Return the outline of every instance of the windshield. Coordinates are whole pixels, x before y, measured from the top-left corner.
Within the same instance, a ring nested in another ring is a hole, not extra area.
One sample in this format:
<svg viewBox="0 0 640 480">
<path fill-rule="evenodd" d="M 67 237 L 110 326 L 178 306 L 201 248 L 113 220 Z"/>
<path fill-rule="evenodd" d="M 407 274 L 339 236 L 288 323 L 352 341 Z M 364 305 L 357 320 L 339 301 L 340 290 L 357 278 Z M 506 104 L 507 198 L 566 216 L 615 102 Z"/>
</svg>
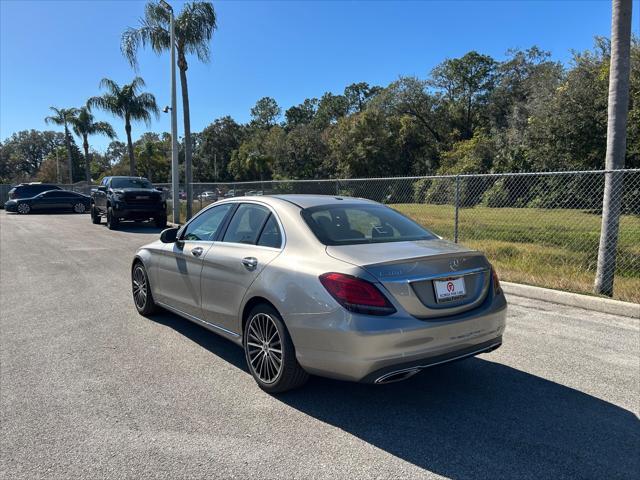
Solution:
<svg viewBox="0 0 640 480">
<path fill-rule="evenodd" d="M 137 188 L 152 189 L 153 185 L 147 179 L 141 178 L 113 178 L 111 181 L 111 188 Z"/>
<path fill-rule="evenodd" d="M 327 205 L 314 207 L 302 210 L 302 215 L 304 219 L 319 240 L 326 245 L 347 245 L 437 239 L 435 235 L 413 221 L 392 209 L 382 205 L 343 204 L 339 205 Z"/>
</svg>

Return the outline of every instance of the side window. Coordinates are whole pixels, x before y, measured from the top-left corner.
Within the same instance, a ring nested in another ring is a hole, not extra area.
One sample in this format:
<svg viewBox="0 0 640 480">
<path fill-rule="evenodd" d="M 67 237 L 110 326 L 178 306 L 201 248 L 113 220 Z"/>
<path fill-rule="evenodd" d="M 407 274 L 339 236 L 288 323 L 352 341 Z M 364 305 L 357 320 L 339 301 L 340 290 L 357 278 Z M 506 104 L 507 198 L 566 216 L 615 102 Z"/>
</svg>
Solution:
<svg viewBox="0 0 640 480">
<path fill-rule="evenodd" d="M 241 204 L 236 211 L 224 236 L 223 241 L 227 242 L 251 244 L 255 244 L 268 216 L 270 212 L 267 208 L 253 204 Z"/>
<path fill-rule="evenodd" d="M 282 244 L 282 236 L 276 220 L 273 214 L 271 214 L 268 219 L 266 224 L 263 229 L 259 239 L 257 245 L 275 248 L 280 248 Z"/>
<path fill-rule="evenodd" d="M 225 204 L 210 209 L 194 218 L 186 227 L 181 240 L 202 241 L 213 241 L 217 232 L 225 217 L 232 207 L 232 204 Z"/>
</svg>

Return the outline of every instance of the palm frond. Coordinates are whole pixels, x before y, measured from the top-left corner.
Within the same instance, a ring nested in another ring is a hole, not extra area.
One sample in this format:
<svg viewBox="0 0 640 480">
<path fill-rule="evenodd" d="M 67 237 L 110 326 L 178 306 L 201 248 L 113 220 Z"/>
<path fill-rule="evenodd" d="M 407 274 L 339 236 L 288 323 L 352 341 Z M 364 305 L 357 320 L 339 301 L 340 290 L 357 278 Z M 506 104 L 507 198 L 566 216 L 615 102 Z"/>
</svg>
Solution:
<svg viewBox="0 0 640 480">
<path fill-rule="evenodd" d="M 133 94 L 137 94 L 135 93 L 141 88 L 145 86 L 146 86 L 146 84 L 142 77 L 136 76 L 132 81 L 131 83 L 127 85 L 132 91 Z"/>
<path fill-rule="evenodd" d="M 100 88 L 104 88 L 108 90 L 112 95 L 116 96 L 120 93 L 120 88 L 118 84 L 114 81 L 108 78 L 104 78 L 100 81 L 99 86 Z"/>
<path fill-rule="evenodd" d="M 111 125 L 107 122 L 103 121 L 94 122 L 92 126 L 92 133 L 97 134 L 101 134 L 106 136 L 111 139 L 117 138 L 115 131 Z"/>
<path fill-rule="evenodd" d="M 209 43 L 214 31 L 217 27 L 217 21 L 215 11 L 211 2 L 193 2 L 191 3 L 186 3 L 182 11 L 176 20 L 176 33 L 178 38 L 178 42 L 184 47 L 186 53 L 194 53 L 202 62 L 208 62 L 210 57 Z"/>
</svg>

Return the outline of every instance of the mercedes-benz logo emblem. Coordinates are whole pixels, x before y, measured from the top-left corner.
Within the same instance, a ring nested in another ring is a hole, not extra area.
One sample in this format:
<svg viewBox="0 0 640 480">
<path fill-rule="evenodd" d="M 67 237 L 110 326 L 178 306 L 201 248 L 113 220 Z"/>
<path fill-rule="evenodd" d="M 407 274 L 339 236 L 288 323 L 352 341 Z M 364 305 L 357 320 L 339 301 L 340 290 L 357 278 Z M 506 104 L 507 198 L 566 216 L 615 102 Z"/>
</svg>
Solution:
<svg viewBox="0 0 640 480">
<path fill-rule="evenodd" d="M 465 259 L 454 258 L 449 262 L 449 266 L 451 270 L 457 270 L 462 262 L 464 262 Z"/>
</svg>

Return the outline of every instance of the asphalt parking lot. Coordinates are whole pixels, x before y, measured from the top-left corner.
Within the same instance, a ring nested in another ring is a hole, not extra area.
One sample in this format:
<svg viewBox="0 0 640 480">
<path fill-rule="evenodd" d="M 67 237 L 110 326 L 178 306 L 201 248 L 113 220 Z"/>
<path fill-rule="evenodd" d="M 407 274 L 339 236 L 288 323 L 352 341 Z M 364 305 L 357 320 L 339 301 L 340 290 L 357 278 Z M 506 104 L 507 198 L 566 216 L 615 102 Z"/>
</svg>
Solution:
<svg viewBox="0 0 640 480">
<path fill-rule="evenodd" d="M 636 478 L 640 468 L 640 321 L 512 297 L 503 348 L 480 357 L 431 369 L 403 383 L 370 386 L 313 378 L 304 389 L 275 397 L 262 392 L 248 374 L 241 349 L 194 324 L 166 312 L 148 320 L 137 314 L 130 295 L 129 265 L 136 248 L 158 237 L 158 230 L 150 226 L 130 224 L 115 232 L 92 224 L 88 215 L 15 215 L 0 211 L 0 342 L 1 477 L 15 479 L 58 478 L 511 478 Z"/>
</svg>

